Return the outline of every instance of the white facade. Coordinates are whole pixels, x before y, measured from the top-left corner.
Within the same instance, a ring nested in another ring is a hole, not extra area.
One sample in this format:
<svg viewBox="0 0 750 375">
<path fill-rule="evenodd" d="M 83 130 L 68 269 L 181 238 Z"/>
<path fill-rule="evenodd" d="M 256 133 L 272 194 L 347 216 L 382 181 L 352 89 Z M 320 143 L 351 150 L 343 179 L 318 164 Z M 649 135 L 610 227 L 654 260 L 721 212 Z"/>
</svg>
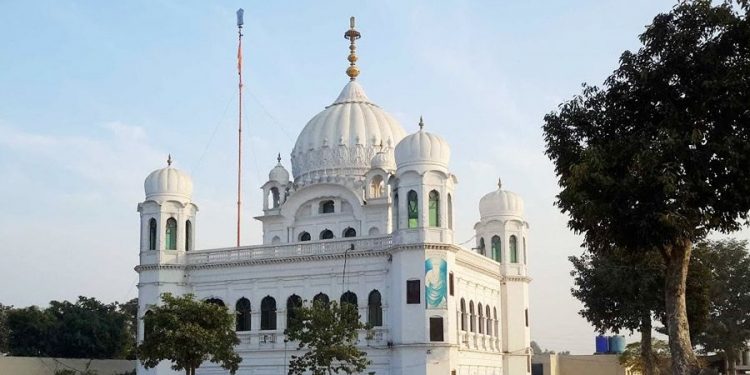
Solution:
<svg viewBox="0 0 750 375">
<path fill-rule="evenodd" d="M 477 247 L 469 250 L 454 243 L 453 199 L 458 179 L 450 172 L 450 147 L 444 138 L 425 130 L 421 118 L 418 131 L 408 136 L 396 120 L 368 99 L 362 87 L 352 78 L 333 103 L 311 119 L 300 134 L 291 155 L 292 178 L 279 159 L 263 188 L 263 213 L 256 218 L 263 223 L 263 245 L 201 250 L 193 249 L 197 208 L 192 199 L 192 183 L 187 175 L 170 166 L 153 172 L 145 181 L 146 198 L 138 207 L 141 217 L 139 304 L 140 317 L 159 301 L 160 293 L 192 293 L 201 299 L 220 300 L 233 312 L 242 298 L 250 302 L 250 324 L 237 332 L 242 341 L 236 348 L 243 358 L 238 375 L 285 374 L 296 344 L 284 340 L 288 300 L 296 298 L 309 301 L 322 294 L 338 301 L 346 291 L 354 294 L 362 320 L 375 325 L 372 339 L 360 334 L 360 344 L 372 362 L 366 374 L 426 374 L 509 375 L 530 374 L 528 310 L 527 241 L 528 224 L 523 217 L 523 202 L 517 194 L 499 189 L 486 195 L 480 202 L 480 220 L 476 225 Z M 151 370 L 138 367 L 138 374 L 173 374 L 167 363 Z M 201 374 L 224 373 L 221 368 L 207 362 L 197 371 Z"/>
</svg>

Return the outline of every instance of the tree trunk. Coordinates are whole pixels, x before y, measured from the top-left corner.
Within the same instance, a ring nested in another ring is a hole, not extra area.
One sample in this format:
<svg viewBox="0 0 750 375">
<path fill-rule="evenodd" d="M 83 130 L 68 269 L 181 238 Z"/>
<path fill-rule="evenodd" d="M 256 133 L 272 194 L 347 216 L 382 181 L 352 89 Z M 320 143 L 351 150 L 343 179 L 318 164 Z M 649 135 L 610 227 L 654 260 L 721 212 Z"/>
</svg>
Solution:
<svg viewBox="0 0 750 375">
<path fill-rule="evenodd" d="M 727 375 L 736 375 L 736 363 L 737 357 L 734 350 L 728 350 L 726 351 L 725 352 L 725 357 L 727 361 Z"/>
<path fill-rule="evenodd" d="M 686 309 L 686 280 L 692 248 L 692 243 L 688 240 L 683 240 L 665 249 L 664 254 L 666 266 L 665 285 L 665 305 L 668 327 L 669 345 L 672 357 L 672 374 L 677 375 L 691 375 L 699 373 L 700 369 L 697 359 L 693 351 L 689 334 L 689 326 Z"/>
<path fill-rule="evenodd" d="M 642 316 L 641 321 L 641 326 L 640 330 L 641 334 L 641 356 L 643 363 L 644 375 L 659 375 L 659 372 L 655 362 L 655 358 L 652 346 L 652 325 L 650 311 Z"/>
</svg>

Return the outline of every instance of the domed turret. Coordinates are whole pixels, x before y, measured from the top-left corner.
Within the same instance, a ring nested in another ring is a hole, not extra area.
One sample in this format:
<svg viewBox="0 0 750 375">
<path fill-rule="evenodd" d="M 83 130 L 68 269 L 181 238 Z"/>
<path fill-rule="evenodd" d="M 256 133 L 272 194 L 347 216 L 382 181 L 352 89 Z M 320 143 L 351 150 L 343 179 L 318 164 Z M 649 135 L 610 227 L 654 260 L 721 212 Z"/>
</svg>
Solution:
<svg viewBox="0 0 750 375">
<path fill-rule="evenodd" d="M 479 206 L 480 214 L 481 218 L 487 218 L 497 216 L 510 215 L 523 216 L 524 212 L 524 203 L 521 197 L 516 193 L 502 189 L 502 185 L 500 180 L 498 180 L 498 189 L 492 192 L 487 194 L 480 199 Z"/>
<path fill-rule="evenodd" d="M 450 148 L 447 142 L 441 136 L 424 131 L 424 122 L 420 116 L 420 130 L 406 137 L 396 145 L 395 154 L 396 164 L 400 168 L 415 164 L 425 164 L 438 166 L 448 168 L 450 157 Z"/>
<path fill-rule="evenodd" d="M 269 173 L 269 181 L 275 181 L 285 185 L 289 182 L 290 177 L 289 172 L 285 169 L 281 163 L 281 158 L 280 153 L 277 157 L 277 164 Z"/>
<path fill-rule="evenodd" d="M 179 198 L 189 200 L 192 198 L 193 185 L 191 177 L 186 173 L 179 170 L 171 166 L 172 162 L 171 155 L 168 159 L 168 166 L 164 168 L 158 169 L 149 174 L 144 183 L 144 189 L 147 200 L 165 200 L 171 198 Z"/>
<path fill-rule="evenodd" d="M 381 146 L 381 150 L 372 158 L 371 163 L 371 168 L 378 168 L 382 169 L 386 171 L 391 171 L 396 169 L 396 166 L 390 154 L 384 151 Z"/>
<path fill-rule="evenodd" d="M 316 174 L 322 174 L 342 176 L 362 176 L 370 167 L 370 161 L 377 152 L 380 144 L 384 144 L 389 150 L 405 136 L 405 132 L 396 119 L 368 99 L 362 87 L 355 81 L 351 81 L 344 88 L 335 102 L 310 120 L 299 135 L 292 153 L 292 172 L 296 182 L 304 184 L 315 179 Z"/>
</svg>

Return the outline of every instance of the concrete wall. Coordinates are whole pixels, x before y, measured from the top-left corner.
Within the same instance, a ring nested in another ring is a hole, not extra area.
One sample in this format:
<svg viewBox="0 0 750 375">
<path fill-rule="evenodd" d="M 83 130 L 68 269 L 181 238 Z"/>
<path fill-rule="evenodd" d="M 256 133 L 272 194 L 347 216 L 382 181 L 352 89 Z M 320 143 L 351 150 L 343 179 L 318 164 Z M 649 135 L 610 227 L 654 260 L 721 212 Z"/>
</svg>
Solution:
<svg viewBox="0 0 750 375">
<path fill-rule="evenodd" d="M 620 365 L 617 355 L 567 355 L 545 354 L 538 354 L 533 356 L 532 363 L 542 363 L 544 367 L 543 375 L 638 375 L 640 372 L 631 371 Z"/>
<path fill-rule="evenodd" d="M 54 375 L 56 370 L 65 369 L 76 370 L 81 371 L 85 370 L 90 363 L 89 369 L 97 371 L 97 375 L 111 375 L 120 374 L 135 370 L 136 361 L 132 360 L 99 360 L 77 359 L 66 359 L 31 357 L 4 357 L 0 356 L 0 374 L 5 375 Z"/>
</svg>

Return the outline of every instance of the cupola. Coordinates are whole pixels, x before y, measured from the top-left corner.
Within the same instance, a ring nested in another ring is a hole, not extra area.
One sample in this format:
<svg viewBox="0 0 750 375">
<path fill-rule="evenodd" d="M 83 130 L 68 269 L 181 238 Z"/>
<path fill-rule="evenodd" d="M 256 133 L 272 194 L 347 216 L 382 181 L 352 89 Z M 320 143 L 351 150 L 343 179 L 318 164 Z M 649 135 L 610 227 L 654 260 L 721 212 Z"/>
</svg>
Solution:
<svg viewBox="0 0 750 375">
<path fill-rule="evenodd" d="M 147 200 L 156 200 L 158 201 L 177 198 L 180 199 L 191 200 L 192 196 L 193 186 L 192 179 L 188 174 L 173 167 L 172 166 L 171 154 L 167 161 L 167 167 L 155 170 L 146 177 L 144 184 L 144 189 Z"/>
</svg>

